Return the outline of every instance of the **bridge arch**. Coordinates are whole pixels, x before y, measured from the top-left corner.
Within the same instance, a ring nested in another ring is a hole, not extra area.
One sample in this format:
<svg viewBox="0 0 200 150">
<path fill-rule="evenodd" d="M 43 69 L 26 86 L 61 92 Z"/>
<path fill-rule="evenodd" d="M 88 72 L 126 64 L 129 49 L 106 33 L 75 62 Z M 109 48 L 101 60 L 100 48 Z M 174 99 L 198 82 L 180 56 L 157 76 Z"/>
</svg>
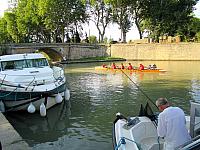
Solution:
<svg viewBox="0 0 200 150">
<path fill-rule="evenodd" d="M 61 50 L 59 51 L 53 48 L 43 47 L 45 48 L 39 48 L 34 52 L 38 51 L 36 52 L 43 52 L 47 54 L 51 61 L 56 62 L 62 61 L 63 60 L 63 56 L 62 55 Z"/>
</svg>

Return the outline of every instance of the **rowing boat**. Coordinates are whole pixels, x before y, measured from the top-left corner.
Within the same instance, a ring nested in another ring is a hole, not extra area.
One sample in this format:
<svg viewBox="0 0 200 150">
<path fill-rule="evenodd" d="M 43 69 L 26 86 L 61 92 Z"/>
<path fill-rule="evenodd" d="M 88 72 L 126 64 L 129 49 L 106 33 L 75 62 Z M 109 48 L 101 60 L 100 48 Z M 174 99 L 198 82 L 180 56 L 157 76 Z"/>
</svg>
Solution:
<svg viewBox="0 0 200 150">
<path fill-rule="evenodd" d="M 101 66 L 97 66 L 96 68 L 95 66 L 95 70 L 100 71 L 116 71 L 114 72 L 121 71 L 135 72 L 139 72 L 152 73 L 162 73 L 166 72 L 166 70 L 160 69 L 146 69 L 142 70 L 136 69 L 129 70 L 127 69 L 123 69 L 119 68 L 115 69 L 108 67 L 106 68 Z"/>
</svg>

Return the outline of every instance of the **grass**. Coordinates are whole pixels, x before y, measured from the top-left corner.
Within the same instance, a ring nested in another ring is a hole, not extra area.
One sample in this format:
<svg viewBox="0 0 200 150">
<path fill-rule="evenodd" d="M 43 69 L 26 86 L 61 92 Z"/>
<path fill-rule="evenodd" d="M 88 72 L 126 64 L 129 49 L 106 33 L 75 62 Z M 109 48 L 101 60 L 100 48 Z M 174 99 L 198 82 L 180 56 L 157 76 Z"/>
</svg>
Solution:
<svg viewBox="0 0 200 150">
<path fill-rule="evenodd" d="M 90 57 L 88 58 L 82 58 L 79 60 L 117 60 L 115 59 L 120 60 L 125 60 L 123 58 L 109 57 Z"/>
</svg>

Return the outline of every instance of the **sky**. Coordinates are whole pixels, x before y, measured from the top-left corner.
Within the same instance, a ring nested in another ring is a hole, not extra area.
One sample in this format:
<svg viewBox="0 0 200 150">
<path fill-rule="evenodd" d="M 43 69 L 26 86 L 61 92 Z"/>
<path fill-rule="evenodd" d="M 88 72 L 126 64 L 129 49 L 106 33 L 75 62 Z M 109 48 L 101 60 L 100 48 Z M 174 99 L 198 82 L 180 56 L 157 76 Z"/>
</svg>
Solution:
<svg viewBox="0 0 200 150">
<path fill-rule="evenodd" d="M 121 35 L 119 28 L 116 24 L 114 25 L 115 24 L 110 24 L 106 29 L 106 33 L 105 37 L 109 38 L 108 39 L 112 38 L 114 40 L 120 40 L 118 39 L 122 36 Z M 93 22 L 90 22 L 88 27 L 88 25 L 85 26 L 87 27 L 84 27 L 84 29 L 83 33 L 87 33 L 88 37 L 90 35 L 94 35 L 98 37 L 98 31 L 95 26 Z M 136 26 L 133 26 L 129 32 L 127 34 L 127 41 L 137 39 L 139 39 L 139 34 L 137 29 Z M 7 0 L 0 0 L 0 16 L 4 15 L 3 14 L 3 10 L 4 10 L 8 7 L 7 4 Z M 197 17 L 200 18 L 200 0 L 195 7 L 196 7 L 196 10 L 194 12 Z"/>
</svg>

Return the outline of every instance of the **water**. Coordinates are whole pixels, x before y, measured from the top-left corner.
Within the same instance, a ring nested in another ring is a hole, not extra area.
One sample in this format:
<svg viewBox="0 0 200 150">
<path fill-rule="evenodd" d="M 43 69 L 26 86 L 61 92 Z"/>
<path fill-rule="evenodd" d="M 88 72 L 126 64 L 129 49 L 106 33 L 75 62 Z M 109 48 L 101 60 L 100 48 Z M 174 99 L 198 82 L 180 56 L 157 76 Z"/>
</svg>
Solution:
<svg viewBox="0 0 200 150">
<path fill-rule="evenodd" d="M 6 115 L 7 118 L 22 137 L 30 146 L 34 150 L 48 149 L 49 150 L 112 150 L 112 122 L 114 121 L 116 112 L 120 112 L 127 116 L 132 116 L 138 114 L 141 103 L 145 104 L 148 100 L 146 96 L 140 91 L 142 91 L 153 101 L 160 97 L 167 97 L 173 105 L 181 107 L 186 112 L 184 113 L 189 114 L 190 100 L 200 100 L 200 68 L 197 67 L 200 63 L 199 61 L 157 61 L 156 63 L 158 67 L 168 70 L 166 73 L 138 73 L 126 74 L 131 78 L 131 82 L 122 72 L 109 72 L 95 71 L 94 67 L 102 64 L 98 63 L 89 63 L 65 65 L 65 72 L 71 94 L 70 100 L 54 107 L 47 111 L 47 117 L 45 118 L 40 117 L 39 113 L 32 114 L 24 113 L 10 113 Z M 135 66 L 139 66 L 139 62 L 130 62 Z M 143 64 L 147 65 L 153 62 L 144 61 Z M 152 104 L 152 109 L 156 110 L 154 106 Z M 108 66 L 111 63 L 107 63 Z M 128 62 L 123 63 L 128 64 Z"/>
</svg>

